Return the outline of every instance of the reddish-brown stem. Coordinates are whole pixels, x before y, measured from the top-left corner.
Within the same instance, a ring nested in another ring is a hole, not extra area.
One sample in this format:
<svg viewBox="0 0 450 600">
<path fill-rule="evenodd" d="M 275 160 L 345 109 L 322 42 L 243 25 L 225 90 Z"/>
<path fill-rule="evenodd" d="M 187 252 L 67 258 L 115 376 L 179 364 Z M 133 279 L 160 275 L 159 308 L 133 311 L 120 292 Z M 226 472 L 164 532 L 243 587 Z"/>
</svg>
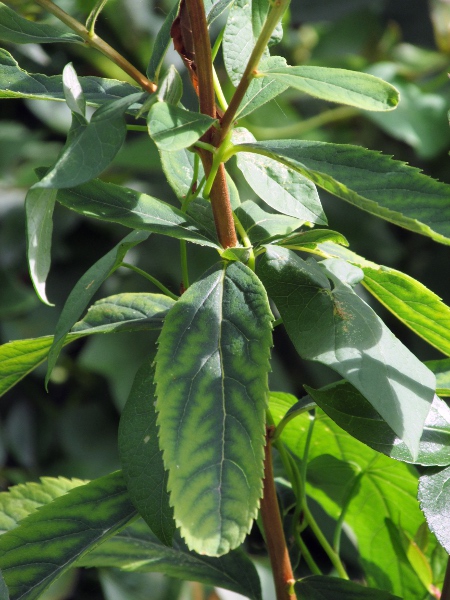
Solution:
<svg viewBox="0 0 450 600">
<path fill-rule="evenodd" d="M 265 453 L 265 473 L 260 511 L 265 533 L 267 549 L 271 563 L 275 585 L 277 600 L 296 600 L 296 596 L 292 589 L 295 581 L 285 539 L 277 498 L 273 474 L 271 446 L 271 440 L 274 430 L 274 426 L 269 426 L 267 429 Z"/>
<path fill-rule="evenodd" d="M 201 112 L 215 118 L 216 112 L 212 65 L 211 48 L 203 1 L 199 0 L 186 0 L 194 44 L 196 72 L 198 79 L 198 88 L 200 108 Z M 217 233 L 219 241 L 224 248 L 232 247 L 238 245 L 234 224 L 224 166 L 221 164 L 211 190 L 210 197 Z M 213 158 L 210 152 L 201 149 L 199 153 L 207 177 L 210 172 Z M 208 132 L 202 140 L 215 144 L 212 133 Z"/>
</svg>

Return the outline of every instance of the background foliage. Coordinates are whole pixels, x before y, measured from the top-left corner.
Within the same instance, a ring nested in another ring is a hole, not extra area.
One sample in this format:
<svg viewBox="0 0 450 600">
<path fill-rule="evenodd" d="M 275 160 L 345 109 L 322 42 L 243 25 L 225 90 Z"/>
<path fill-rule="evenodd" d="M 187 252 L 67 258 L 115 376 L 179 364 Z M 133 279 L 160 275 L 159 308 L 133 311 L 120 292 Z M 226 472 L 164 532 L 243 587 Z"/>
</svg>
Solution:
<svg viewBox="0 0 450 600">
<path fill-rule="evenodd" d="M 403 103 L 392 113 L 364 113 L 352 108 L 337 108 L 290 90 L 256 111 L 243 123 L 259 139 L 286 137 L 355 144 L 381 151 L 420 168 L 433 177 L 450 183 L 447 152 L 450 139 L 447 114 L 450 97 L 447 73 L 450 60 L 449 5 L 442 1 L 344 0 L 294 0 L 285 23 L 285 36 L 275 52 L 294 64 L 362 69 L 392 82 L 401 92 Z M 89 337 L 73 342 L 63 353 L 51 377 L 49 395 L 44 391 L 42 366 L 5 396 L 0 405 L 0 485 L 4 487 L 48 475 L 92 479 L 118 469 L 117 430 L 119 416 L 139 364 L 155 343 L 151 333 L 145 332 Z M 0 342 L 52 333 L 62 305 L 76 281 L 95 262 L 123 238 L 123 227 L 87 219 L 56 206 L 51 270 L 46 294 L 56 309 L 38 302 L 28 276 L 25 245 L 24 193 L 34 181 L 33 168 L 55 162 L 71 117 L 66 105 L 29 100 L 2 101 L 0 132 Z M 421 281 L 450 304 L 448 248 L 351 208 L 321 191 L 320 195 L 331 229 L 339 231 L 352 240 L 352 249 L 368 259 L 398 269 Z M 199 584 L 186 584 L 155 574 L 121 574 L 111 569 L 73 573 L 57 582 L 58 588 L 48 592 L 48 599 L 82 597 L 88 599 L 143 598 L 150 584 L 155 598 L 200 597 Z M 97 25 L 99 34 L 145 71 L 155 35 L 172 5 L 170 1 L 110 0 Z M 124 184 L 177 205 L 174 194 L 162 177 L 157 149 L 146 134 L 129 131 L 125 145 L 103 176 L 103 180 Z M 70 60 L 76 63 L 78 74 L 123 78 L 122 72 L 100 54 L 75 45 L 9 45 L 5 45 L 26 71 L 57 75 Z M 334 380 L 332 372 L 315 363 L 303 363 L 299 375 L 298 360 L 285 333 L 278 328 L 274 332 L 277 352 L 269 388 L 301 395 L 304 383 L 314 389 Z M 177 240 L 153 235 L 143 249 L 140 245 L 128 255 L 128 261 L 152 273 L 173 291 L 178 292 L 182 274 L 171 258 L 178 249 Z M 398 337 L 423 361 L 441 357 L 372 300 L 368 300 Z M 148 284 L 128 270 L 119 270 L 99 289 L 95 298 L 128 291 L 148 291 Z M 192 281 L 208 267 L 215 253 L 189 245 Z M 65 0 L 58 3 L 70 13 L 85 18 L 93 2 Z M 40 16 L 40 10 L 31 2 L 16 0 L 10 4 L 24 14 Z M 255 197 L 236 166 L 233 171 L 243 200 Z M 256 530 L 249 540 L 251 553 L 260 554 L 261 542 Z M 352 545 L 347 541 L 346 563 L 358 573 Z M 180 66 L 180 57 L 170 50 L 166 61 Z M 223 25 L 219 17 L 214 27 Z"/>
</svg>

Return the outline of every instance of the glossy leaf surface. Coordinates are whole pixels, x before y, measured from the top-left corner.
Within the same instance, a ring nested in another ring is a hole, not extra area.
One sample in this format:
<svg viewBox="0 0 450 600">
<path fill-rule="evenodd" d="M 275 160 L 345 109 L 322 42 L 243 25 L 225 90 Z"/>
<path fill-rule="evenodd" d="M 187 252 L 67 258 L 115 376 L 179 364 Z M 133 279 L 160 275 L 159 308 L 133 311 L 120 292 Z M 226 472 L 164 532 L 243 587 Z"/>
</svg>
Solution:
<svg viewBox="0 0 450 600">
<path fill-rule="evenodd" d="M 18 527 L 0 536 L 0 567 L 9 590 L 11 600 L 31 600 L 36 598 L 59 576 L 73 566 L 76 560 L 96 546 L 128 525 L 136 517 L 136 511 L 130 501 L 121 473 L 117 472 L 73 489 L 63 496 L 44 506 L 21 521 Z"/>
<path fill-rule="evenodd" d="M 278 212 L 308 222 L 326 225 L 327 220 L 321 205 L 319 196 L 315 185 L 308 179 L 299 173 L 265 156 L 248 153 L 238 153 L 237 158 L 237 164 L 249 185 L 261 199 Z M 253 140 L 253 136 L 247 130 L 238 130 L 233 136 L 236 143 L 242 140 Z"/>
<path fill-rule="evenodd" d="M 154 534 L 167 546 L 171 546 L 175 527 L 172 509 L 169 505 L 169 496 L 167 490 L 167 472 L 164 468 L 162 453 L 159 448 L 155 406 L 156 394 L 154 379 L 154 369 L 152 362 L 153 357 L 149 357 L 144 362 L 136 374 L 131 390 L 121 416 L 118 442 L 123 474 L 127 485 L 131 500 Z"/>
<path fill-rule="evenodd" d="M 444 184 L 423 175 L 419 170 L 374 151 L 355 146 L 303 140 L 270 141 L 239 145 L 239 151 L 245 152 L 250 150 L 279 161 L 310 179 L 320 187 L 362 209 L 399 226 L 430 237 L 443 244 L 450 245 L 450 185 Z"/>
<path fill-rule="evenodd" d="M 285 236 L 302 226 L 304 222 L 299 219 L 285 215 L 269 213 L 262 209 L 259 205 L 252 201 L 246 201 L 237 208 L 235 212 L 241 223 L 245 229 L 250 239 L 254 243 L 259 242 L 281 236 Z"/>
<path fill-rule="evenodd" d="M 162 234 L 218 249 L 218 244 L 210 238 L 206 232 L 201 231 L 197 223 L 183 212 L 169 204 L 143 193 L 117 185 L 103 182 L 99 180 L 95 180 L 77 187 L 58 190 L 57 201 L 69 208 L 81 214 L 109 222 L 119 223 L 129 228 Z"/>
<path fill-rule="evenodd" d="M 338 519 L 343 509 L 346 509 L 345 520 L 356 536 L 361 564 L 365 572 L 365 579 L 369 587 L 376 587 L 404 598 L 414 598 L 419 590 L 426 591 L 402 550 L 392 538 L 385 521 L 390 520 L 396 528 L 400 528 L 413 538 L 425 522 L 417 502 L 417 475 L 411 466 L 391 459 L 369 448 L 346 433 L 317 408 L 312 439 L 308 456 L 307 481 L 307 494 L 319 503 L 332 518 Z M 287 424 L 280 437 L 299 460 L 303 457 L 310 420 L 309 415 L 304 413 Z M 270 397 L 270 409 L 277 424 L 293 403 L 287 394 Z M 431 538 L 429 549 L 430 553 L 436 545 Z"/>
<path fill-rule="evenodd" d="M 442 469 L 429 469 L 420 477 L 418 498 L 420 503 L 421 508 L 425 515 L 429 527 L 445 550 L 450 554 L 450 502 L 449 491 L 450 467 Z"/>
<path fill-rule="evenodd" d="M 253 272 L 241 263 L 217 264 L 185 292 L 167 316 L 159 340 L 156 374 L 160 435 L 160 444 L 164 454 L 164 462 L 169 471 L 169 488 L 176 521 L 189 547 L 200 553 L 219 556 L 240 545 L 257 513 L 262 487 L 265 410 L 268 390 L 267 385 L 268 362 L 271 343 L 271 314 L 264 288 Z"/>
<path fill-rule="evenodd" d="M 326 242 L 332 242 L 336 245 L 349 246 L 347 239 L 341 233 L 327 229 L 319 229 L 315 228 L 311 230 L 293 233 L 287 237 L 277 241 L 277 245 L 283 246 L 292 249 L 297 249 L 308 248 L 312 249 Z"/>
<path fill-rule="evenodd" d="M 400 461 L 428 466 L 445 466 L 450 464 L 450 408 L 436 395 L 427 416 L 420 442 L 418 455 L 415 461 L 403 441 L 396 436 L 393 431 L 364 397 L 348 382 L 342 381 L 320 389 L 315 390 L 306 385 L 305 388 L 312 398 L 327 414 L 336 423 L 351 435 L 375 450 Z"/>
<path fill-rule="evenodd" d="M 125 139 L 127 131 L 124 115 L 127 109 L 132 105 L 142 100 L 144 94 L 138 93 L 122 99 L 113 101 L 98 108 L 87 125 L 73 138 L 68 140 L 57 162 L 49 172 L 37 183 L 32 187 L 37 188 L 69 188 L 87 182 L 101 174 L 109 165 L 120 149 Z"/>
<path fill-rule="evenodd" d="M 168 151 L 177 151 L 190 146 L 196 142 L 216 121 L 209 116 L 194 112 L 163 102 L 158 102 L 149 110 L 148 121 L 148 127 L 150 135 L 160 149 Z"/>
<path fill-rule="evenodd" d="M 0 49 L 0 98 L 24 98 L 63 101 L 65 100 L 62 80 L 62 76 L 48 76 L 36 73 L 31 74 L 20 68 L 16 60 L 5 49 Z M 137 87 L 122 81 L 97 77 L 79 77 L 80 81 L 87 103 L 97 106 L 113 100 L 126 97 L 139 91 Z"/>
<path fill-rule="evenodd" d="M 260 264 L 258 272 L 269 294 L 277 306 L 287 331 L 301 358 L 320 362 L 332 368 L 356 387 L 381 415 L 398 436 L 404 441 L 414 457 L 417 453 L 423 425 L 434 396 L 435 384 L 434 375 L 400 343 L 368 305 L 351 288 L 364 276 L 361 270 L 343 261 L 329 259 L 321 263 L 322 268 L 313 261 L 304 261 L 288 250 L 281 248 L 267 247 L 267 252 Z M 332 280 L 333 290 L 327 277 Z"/>
<path fill-rule="evenodd" d="M 295 589 L 297 600 L 401 600 L 400 598 L 382 590 L 373 589 L 362 586 L 351 581 L 347 581 L 333 577 L 321 576 L 312 576 L 303 579 L 295 584 Z"/>
<path fill-rule="evenodd" d="M 261 70 L 260 75 L 273 79 L 305 93 L 327 101 L 350 105 L 366 110 L 379 111 L 386 111 L 394 109 L 399 101 L 399 93 L 392 85 L 372 75 L 364 73 L 342 69 L 313 66 L 288 66 L 284 68 L 273 68 Z"/>
<path fill-rule="evenodd" d="M 427 367 L 435 374 L 436 378 L 436 393 L 442 396 L 446 397 L 450 396 L 450 359 L 444 359 L 440 360 L 426 361 Z"/>
<path fill-rule="evenodd" d="M 62 26 L 56 26 L 43 23 L 38 23 L 22 17 L 0 1 L 0 40 L 11 43 L 19 44 L 36 43 L 47 43 L 60 42 L 79 43 L 84 44 L 84 40 L 79 36 Z"/>
<path fill-rule="evenodd" d="M 137 522 L 107 541 L 77 562 L 77 566 L 87 566 L 114 567 L 133 572 L 158 572 L 176 578 L 202 582 L 208 585 L 213 585 L 237 592 L 252 600 L 261 600 L 260 582 L 254 565 L 242 550 L 235 550 L 220 558 L 214 558 L 190 552 L 177 536 L 172 548 L 163 545 L 141 520 Z"/>
</svg>

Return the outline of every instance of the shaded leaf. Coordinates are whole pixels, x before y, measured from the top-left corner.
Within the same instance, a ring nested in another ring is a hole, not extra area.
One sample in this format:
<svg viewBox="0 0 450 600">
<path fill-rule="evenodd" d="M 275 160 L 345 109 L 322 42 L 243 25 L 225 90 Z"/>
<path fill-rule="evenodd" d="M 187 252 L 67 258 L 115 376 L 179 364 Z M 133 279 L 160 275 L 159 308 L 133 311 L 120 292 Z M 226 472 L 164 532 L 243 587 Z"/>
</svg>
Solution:
<svg viewBox="0 0 450 600">
<path fill-rule="evenodd" d="M 435 396 L 425 422 L 423 431 L 419 445 L 419 451 L 416 459 L 414 459 L 404 442 L 396 436 L 394 432 L 378 413 L 357 389 L 347 382 L 341 381 L 317 390 L 305 385 L 305 388 L 312 398 L 327 414 L 337 424 L 355 438 L 376 450 L 398 460 L 428 466 L 438 465 L 443 466 L 450 464 L 450 409 L 439 397 Z"/>
<path fill-rule="evenodd" d="M 442 396 L 446 397 L 450 396 L 450 359 L 444 359 L 440 360 L 425 361 L 425 363 L 430 370 L 435 374 L 436 378 L 436 393 Z"/>
<path fill-rule="evenodd" d="M 261 600 L 260 582 L 254 565 L 242 550 L 235 550 L 220 558 L 213 558 L 188 551 L 182 541 L 175 537 L 173 549 L 164 546 L 142 521 L 138 521 L 103 544 L 77 562 L 77 566 L 97 566 L 114 567 L 133 572 L 159 572 L 175 578 L 197 581 L 231 590 L 244 595 L 251 600 Z"/>
<path fill-rule="evenodd" d="M 235 211 L 236 214 L 247 233 L 250 239 L 254 243 L 271 239 L 275 237 L 285 236 L 302 226 L 304 222 L 296 218 L 284 215 L 269 213 L 265 211 L 258 205 L 254 202 L 249 200 L 241 204 Z"/>
<path fill-rule="evenodd" d="M 20 68 L 16 60 L 5 49 L 0 49 L 0 98 L 24 98 L 50 100 L 65 101 L 62 80 L 62 76 L 48 76 L 40 74 L 30 74 Z M 128 83 L 117 80 L 97 77 L 80 77 L 79 79 L 88 104 L 98 106 L 115 99 L 124 98 L 139 91 L 137 87 Z"/>
<path fill-rule="evenodd" d="M 76 187 L 59 190 L 57 196 L 57 201 L 67 207 L 81 214 L 109 222 L 119 223 L 127 227 L 138 230 L 142 236 L 144 231 L 158 233 L 219 249 L 219 245 L 204 232 L 192 218 L 171 205 L 146 194 L 125 187 L 96 180 L 92 180 L 88 183 Z"/>
<path fill-rule="evenodd" d="M 240 152 L 252 151 L 279 161 L 310 179 L 320 187 L 362 209 L 395 224 L 420 234 L 426 235 L 443 244 L 450 244 L 450 186 L 432 179 L 424 175 L 417 169 L 373 151 L 355 146 L 303 140 L 276 141 L 239 144 L 236 149 Z"/>
<path fill-rule="evenodd" d="M 171 42 L 170 30 L 179 10 L 179 0 L 177 0 L 167 15 L 162 26 L 159 31 L 155 39 L 152 53 L 146 72 L 148 79 L 153 82 L 157 83 L 159 78 L 159 74 L 168 48 Z"/>
<path fill-rule="evenodd" d="M 53 306 L 46 297 L 46 281 L 51 265 L 51 248 L 53 225 L 53 212 L 56 199 L 56 190 L 48 189 L 30 189 L 27 194 L 25 201 L 27 236 L 27 254 L 30 277 L 36 292 L 41 301 L 50 306 Z"/>
<path fill-rule="evenodd" d="M 159 101 L 165 102 L 176 106 L 181 100 L 183 92 L 183 85 L 181 77 L 173 64 L 171 65 L 161 81 L 156 94 Z"/>
<path fill-rule="evenodd" d="M 88 125 L 79 131 L 78 135 L 68 141 L 57 162 L 52 168 L 38 183 L 34 184 L 33 188 L 68 188 L 87 182 L 97 176 L 107 168 L 121 147 L 125 139 L 127 131 L 124 115 L 126 110 L 132 105 L 142 100 L 144 96 L 141 92 L 121 99 L 112 101 L 97 109 Z"/>
<path fill-rule="evenodd" d="M 394 109 L 399 101 L 399 94 L 395 87 L 379 78 L 369 74 L 343 69 L 314 66 L 289 66 L 282 68 L 278 67 L 260 70 L 259 76 L 268 77 L 308 94 L 330 102 L 334 102 L 354 106 L 364 110 L 379 111 L 386 111 Z"/>
<path fill-rule="evenodd" d="M 0 567 L 9 590 L 11 600 L 29 600 L 37 598 L 55 579 L 73 566 L 76 560 L 99 544 L 125 527 L 135 518 L 136 512 L 129 499 L 125 484 L 120 471 L 73 489 L 22 520 L 18 527 L 0 536 Z"/>
<path fill-rule="evenodd" d="M 340 245 L 347 246 L 349 245 L 347 239 L 340 233 L 332 230 L 324 229 L 314 229 L 312 230 L 293 233 L 289 236 L 277 241 L 276 244 L 287 248 L 300 250 L 304 248 L 312 249 L 325 242 L 332 242 Z"/>
<path fill-rule="evenodd" d="M 450 553 L 450 502 L 449 491 L 450 467 L 442 469 L 429 469 L 420 477 L 419 484 L 418 500 L 421 508 L 425 515 L 429 528 L 436 536 L 438 540 L 448 553 Z"/>
<path fill-rule="evenodd" d="M 91 267 L 85 273 L 76 284 L 69 295 L 57 323 L 52 346 L 48 356 L 48 366 L 46 380 L 46 385 L 64 343 L 65 337 L 80 317 L 99 287 L 120 265 L 128 250 L 147 239 L 149 234 L 142 231 L 133 231 L 111 250 Z"/>
<path fill-rule="evenodd" d="M 56 26 L 32 21 L 22 17 L 3 3 L 0 2 L 0 40 L 11 43 L 19 44 L 36 43 L 51 43 L 56 42 L 77 43 L 84 44 L 84 39 L 63 26 Z"/>
<path fill-rule="evenodd" d="M 218 263 L 186 291 L 167 316 L 160 337 L 156 359 L 157 405 L 161 447 L 164 453 L 164 462 L 169 471 L 168 486 L 177 524 L 191 549 L 206 555 L 222 555 L 241 544 L 256 515 L 262 490 L 264 431 L 269 351 L 271 343 L 271 314 L 264 288 L 253 272 L 240 262 Z"/>
<path fill-rule="evenodd" d="M 123 473 L 131 500 L 154 534 L 167 546 L 171 546 L 175 527 L 172 509 L 169 505 L 169 496 L 167 490 L 167 480 L 168 474 L 164 468 L 162 453 L 159 448 L 155 406 L 156 394 L 154 379 L 154 368 L 152 364 L 153 357 L 149 357 L 144 362 L 136 374 L 133 385 L 122 413 L 120 422 L 118 443 Z"/>
<path fill-rule="evenodd" d="M 216 120 L 204 114 L 192 112 L 176 106 L 162 102 L 158 102 L 152 106 L 149 112 L 148 119 L 148 129 L 150 135 L 160 149 L 168 151 L 177 151 L 190 146 L 196 142 L 212 125 Z"/>
<path fill-rule="evenodd" d="M 0 570 L 0 600 L 10 600 L 10 598 L 8 590 L 2 574 Z"/>
<path fill-rule="evenodd" d="M 326 225 L 327 220 L 322 208 L 317 190 L 314 184 L 308 179 L 294 170 L 287 167 L 282 167 L 280 163 L 261 155 L 239 152 L 237 156 L 237 164 L 249 185 L 261 199 L 278 212 L 308 222 Z M 242 129 L 235 132 L 234 138 L 235 142 L 242 140 L 254 140 L 253 136 L 246 130 Z"/>
<path fill-rule="evenodd" d="M 413 456 L 417 455 L 422 429 L 434 395 L 435 385 L 434 375 L 404 346 L 400 343 L 368 305 L 351 288 L 364 276 L 361 270 L 337 259 L 328 259 L 319 266 L 313 261 L 304 261 L 289 250 L 269 246 L 258 270 L 269 295 L 274 301 L 297 351 L 302 358 L 320 362 L 332 368 L 357 388 L 405 443 Z M 332 280 L 333 290 L 327 278 Z"/>
<path fill-rule="evenodd" d="M 351 581 L 346 581 L 335 577 L 319 576 L 311 576 L 303 579 L 296 583 L 295 588 L 295 592 L 298 600 L 402 600 L 397 596 L 395 596 L 385 591 L 374 589 L 364 587 Z"/>
</svg>

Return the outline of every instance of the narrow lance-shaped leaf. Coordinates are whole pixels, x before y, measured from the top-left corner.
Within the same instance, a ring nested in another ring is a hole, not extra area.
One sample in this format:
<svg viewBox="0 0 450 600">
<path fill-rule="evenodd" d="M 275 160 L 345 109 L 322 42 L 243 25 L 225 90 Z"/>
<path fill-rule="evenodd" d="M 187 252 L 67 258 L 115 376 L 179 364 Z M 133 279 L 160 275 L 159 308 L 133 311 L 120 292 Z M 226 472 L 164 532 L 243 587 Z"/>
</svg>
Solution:
<svg viewBox="0 0 450 600">
<path fill-rule="evenodd" d="M 97 548 L 77 561 L 77 566 L 96 567 L 115 567 L 131 572 L 158 572 L 175 578 L 194 581 L 227 589 L 243 595 L 251 600 L 261 600 L 261 592 L 259 578 L 254 565 L 242 549 L 233 550 L 221 558 L 214 558 L 190 552 L 176 535 L 171 549 L 166 546 L 151 532 L 143 521 L 138 521 L 123 531 L 103 543 Z"/>
<path fill-rule="evenodd" d="M 86 216 L 97 218 L 104 221 L 119 223 L 129 228 L 162 234 L 214 248 L 221 248 L 210 233 L 203 230 L 195 220 L 171 205 L 146 194 L 125 187 L 96 180 L 92 180 L 88 183 L 72 188 L 58 190 L 57 201 L 68 208 Z"/>
<path fill-rule="evenodd" d="M 170 32 L 172 24 L 176 17 L 179 7 L 179 0 L 177 0 L 167 15 L 165 20 L 156 37 L 154 42 L 152 54 L 146 71 L 146 74 L 150 81 L 157 83 L 162 65 L 163 65 L 164 57 L 171 42 Z"/>
<path fill-rule="evenodd" d="M 188 289 L 167 316 L 160 336 L 156 362 L 156 374 L 160 435 L 160 444 L 164 454 L 164 462 L 169 471 L 168 486 L 177 524 L 190 549 L 212 556 L 219 556 L 240 545 L 256 516 L 262 489 L 265 410 L 268 392 L 267 385 L 268 362 L 271 343 L 271 314 L 264 288 L 253 272 L 240 262 L 227 264 L 219 263 Z"/>
<path fill-rule="evenodd" d="M 177 151 L 190 146 L 196 142 L 216 121 L 216 120 L 204 114 L 192 112 L 165 102 L 158 102 L 152 106 L 149 112 L 148 119 L 148 128 L 150 136 L 161 150 L 172 151 Z"/>
<path fill-rule="evenodd" d="M 323 270 L 313 261 L 305 262 L 290 251 L 283 248 L 267 247 L 267 252 L 259 266 L 259 273 L 270 296 L 276 304 L 288 333 L 301 357 L 328 365 L 355 386 L 380 414 L 399 437 L 405 442 L 413 457 L 417 456 L 420 439 L 424 423 L 434 396 L 435 376 L 400 343 L 368 305 L 354 293 L 352 286 L 362 279 L 363 274 L 361 270 L 337 259 L 329 259 L 321 263 Z M 333 290 L 325 274 L 333 281 Z"/>
<path fill-rule="evenodd" d="M 127 109 L 132 105 L 141 101 L 144 96 L 141 92 L 122 99 L 113 101 L 98 108 L 90 122 L 80 134 L 75 139 L 69 140 L 57 162 L 50 171 L 37 183 L 32 187 L 37 188 L 66 188 L 75 186 L 91 180 L 96 177 L 107 168 L 121 147 L 125 139 L 127 130 L 124 115 Z"/>
<path fill-rule="evenodd" d="M 0 2 L 0 40 L 15 44 L 64 42 L 84 44 L 84 39 L 62 26 L 56 26 L 43 23 L 38 23 L 22 17 L 3 3 Z"/>
<path fill-rule="evenodd" d="M 428 466 L 445 466 L 450 464 L 450 409 L 436 394 L 424 424 L 417 457 L 414 459 L 404 442 L 396 436 L 394 432 L 379 414 L 356 388 L 346 381 L 341 381 L 319 389 L 314 389 L 308 386 L 304 386 L 310 396 L 334 422 L 357 439 L 372 448 L 397 460 Z"/>
<path fill-rule="evenodd" d="M 112 333 L 121 331 L 152 330 L 160 329 L 164 318 L 174 301 L 168 297 L 160 294 L 134 293 L 120 294 L 99 300 L 89 309 L 85 317 L 74 325 L 64 339 L 63 346 L 85 336 L 100 333 Z M 10 389 L 46 359 L 53 343 L 53 336 L 45 336 L 40 338 L 18 340 L 4 344 L 0 348 L 0 396 Z"/>
<path fill-rule="evenodd" d="M 71 63 L 68 63 L 63 70 L 63 86 L 66 102 L 72 113 L 76 113 L 85 118 L 86 108 L 86 102 L 81 84 L 77 76 L 76 72 Z"/>
<path fill-rule="evenodd" d="M 21 521 L 18 527 L 0 536 L 0 567 L 9 590 L 11 600 L 33 600 L 38 598 L 47 587 L 61 575 L 73 566 L 74 562 L 99 544 L 127 526 L 136 516 L 136 510 L 130 501 L 123 478 L 119 471 L 73 489 L 63 496 L 44 506 Z"/>
<path fill-rule="evenodd" d="M 234 0 L 205 0 L 205 11 L 207 20 L 207 24 L 210 25 L 231 5 Z"/>
<path fill-rule="evenodd" d="M 267 77 L 294 88 L 300 91 L 327 101 L 350 105 L 361 109 L 375 111 L 386 111 L 394 109 L 399 101 L 399 94 L 395 87 L 379 78 L 368 74 L 342 69 L 312 66 L 289 66 L 282 68 L 277 67 L 261 70 L 257 76 Z"/>
<path fill-rule="evenodd" d="M 172 509 L 169 505 L 169 496 L 167 490 L 167 480 L 168 474 L 164 467 L 162 453 L 159 448 L 155 403 L 156 399 L 154 377 L 153 357 L 148 357 L 137 372 L 132 388 L 121 416 L 118 441 L 123 473 L 131 500 L 154 534 L 166 545 L 171 546 L 175 527 Z"/>
<path fill-rule="evenodd" d="M 62 80 L 62 76 L 48 76 L 37 73 L 30 74 L 21 68 L 13 57 L 5 49 L 0 49 L 0 98 L 24 98 L 61 101 L 65 100 Z M 98 106 L 110 101 L 126 97 L 139 91 L 137 87 L 128 83 L 117 80 L 97 77 L 80 77 L 79 79 L 88 104 Z"/>
<path fill-rule="evenodd" d="M 419 170 L 370 150 L 355 146 L 303 140 L 285 140 L 281 141 L 248 143 L 241 144 L 235 149 L 241 152 L 255 152 L 279 161 L 310 179 L 320 187 L 362 209 L 388 221 L 410 230 L 430 237 L 443 244 L 450 245 L 450 185 L 439 182 L 421 174 Z"/>
<path fill-rule="evenodd" d="M 47 385 L 51 373 L 56 362 L 67 334 L 79 318 L 100 286 L 119 266 L 128 250 L 147 239 L 150 234 L 142 231 L 134 231 L 125 238 L 103 257 L 87 270 L 74 287 L 69 296 L 62 311 L 56 327 L 53 343 L 48 358 L 48 366 L 46 380 Z"/>
</svg>

